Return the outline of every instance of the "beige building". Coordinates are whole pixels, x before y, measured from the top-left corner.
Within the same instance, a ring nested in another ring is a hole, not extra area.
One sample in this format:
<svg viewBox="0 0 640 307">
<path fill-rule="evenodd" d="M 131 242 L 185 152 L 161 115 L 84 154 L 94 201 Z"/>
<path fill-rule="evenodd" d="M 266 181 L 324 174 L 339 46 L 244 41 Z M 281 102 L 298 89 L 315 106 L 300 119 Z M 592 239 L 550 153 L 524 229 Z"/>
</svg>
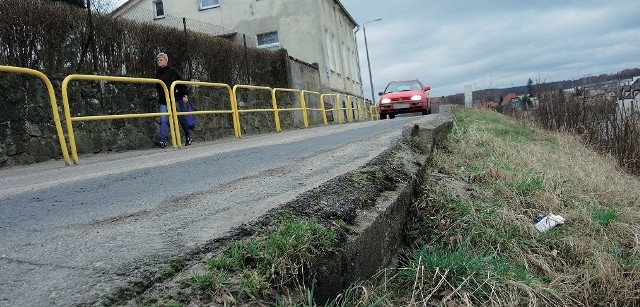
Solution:
<svg viewBox="0 0 640 307">
<path fill-rule="evenodd" d="M 290 56 L 304 62 L 317 65 L 320 75 L 322 91 L 344 93 L 362 97 L 362 89 L 354 30 L 359 26 L 338 0 L 129 0 L 113 12 L 113 16 L 144 22 L 152 22 L 167 26 L 182 28 L 186 25 L 190 30 L 217 35 L 232 37 L 239 42 L 245 42 L 250 46 L 272 50 L 282 48 L 286 49 Z"/>
</svg>

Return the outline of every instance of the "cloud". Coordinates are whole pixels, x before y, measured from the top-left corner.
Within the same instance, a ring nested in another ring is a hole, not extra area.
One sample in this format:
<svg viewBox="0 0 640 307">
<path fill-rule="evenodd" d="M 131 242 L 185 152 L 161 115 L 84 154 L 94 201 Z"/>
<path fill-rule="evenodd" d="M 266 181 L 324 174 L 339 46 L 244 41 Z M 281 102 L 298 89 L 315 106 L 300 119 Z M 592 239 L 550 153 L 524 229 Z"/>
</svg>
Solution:
<svg viewBox="0 0 640 307">
<path fill-rule="evenodd" d="M 553 81 L 577 79 L 585 76 L 616 72 L 623 69 L 640 67 L 640 17 L 640 1 L 614 0 L 604 2 L 592 0 L 578 1 L 533 1 L 511 0 L 482 1 L 462 0 L 437 3 L 414 0 L 400 0 L 392 2 L 376 0 L 341 0 L 343 4 L 358 23 L 382 17 L 382 21 L 366 24 L 366 32 L 375 90 L 383 89 L 388 81 L 417 78 L 432 86 L 432 95 L 436 96 L 462 93 L 465 84 L 472 84 L 475 90 L 525 85 L 528 80 Z M 363 76 L 367 73 L 366 59 L 362 30 L 357 36 Z M 371 89 L 367 81 L 363 81 L 365 94 Z"/>
</svg>

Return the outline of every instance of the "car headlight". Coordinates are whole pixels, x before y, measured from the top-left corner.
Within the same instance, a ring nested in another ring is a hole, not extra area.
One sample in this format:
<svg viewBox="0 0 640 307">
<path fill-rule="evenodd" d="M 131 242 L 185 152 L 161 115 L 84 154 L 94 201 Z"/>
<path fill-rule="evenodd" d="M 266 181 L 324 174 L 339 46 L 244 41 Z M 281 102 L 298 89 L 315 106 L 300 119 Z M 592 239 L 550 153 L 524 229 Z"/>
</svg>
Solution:
<svg viewBox="0 0 640 307">
<path fill-rule="evenodd" d="M 381 100 L 380 103 L 381 104 L 389 104 L 391 101 L 391 99 L 387 98 L 385 98 Z"/>
<path fill-rule="evenodd" d="M 412 102 L 413 101 L 417 101 L 422 100 L 422 97 L 419 95 L 415 95 L 411 97 Z"/>
</svg>

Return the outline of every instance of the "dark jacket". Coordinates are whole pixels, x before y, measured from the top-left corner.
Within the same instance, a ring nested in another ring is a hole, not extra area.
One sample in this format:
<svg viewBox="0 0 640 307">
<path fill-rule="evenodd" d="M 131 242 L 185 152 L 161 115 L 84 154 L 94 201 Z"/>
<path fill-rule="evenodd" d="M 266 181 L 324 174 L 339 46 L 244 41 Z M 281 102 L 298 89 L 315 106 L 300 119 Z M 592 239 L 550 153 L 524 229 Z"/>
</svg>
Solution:
<svg viewBox="0 0 640 307">
<path fill-rule="evenodd" d="M 183 78 L 179 72 L 174 68 L 170 66 L 165 66 L 157 71 L 155 78 L 163 81 L 167 87 L 167 90 L 169 90 L 172 83 L 177 80 L 183 80 Z M 176 100 L 182 99 L 183 96 L 188 95 L 188 88 L 185 84 L 180 84 L 175 86 L 175 94 Z M 160 84 L 155 84 L 158 92 L 158 103 L 164 105 L 166 104 L 166 101 L 164 91 Z"/>
</svg>

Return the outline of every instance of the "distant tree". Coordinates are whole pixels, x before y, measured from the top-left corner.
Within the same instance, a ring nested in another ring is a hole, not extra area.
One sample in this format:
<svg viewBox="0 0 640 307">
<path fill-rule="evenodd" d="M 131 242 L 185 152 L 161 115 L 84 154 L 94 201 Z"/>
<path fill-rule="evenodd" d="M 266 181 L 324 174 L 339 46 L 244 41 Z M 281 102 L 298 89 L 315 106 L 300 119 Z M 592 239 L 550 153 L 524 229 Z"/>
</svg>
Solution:
<svg viewBox="0 0 640 307">
<path fill-rule="evenodd" d="M 527 92 L 529 97 L 535 97 L 535 90 L 533 86 L 533 81 L 529 78 L 527 82 Z"/>
<path fill-rule="evenodd" d="M 566 103 L 566 98 L 562 89 L 558 89 L 557 94 L 558 92 L 558 102 L 560 105 L 564 105 L 565 101 Z"/>
<path fill-rule="evenodd" d="M 527 95 L 524 96 L 523 100 L 524 104 L 527 109 L 531 107 L 532 107 L 532 102 L 531 97 L 534 97 L 535 95 L 535 91 L 533 85 L 533 81 L 529 78 L 526 85 L 527 89 Z"/>
<path fill-rule="evenodd" d="M 85 1 L 83 0 L 49 0 L 52 1 L 63 2 L 71 5 L 78 6 L 78 7 L 85 8 Z"/>
</svg>

